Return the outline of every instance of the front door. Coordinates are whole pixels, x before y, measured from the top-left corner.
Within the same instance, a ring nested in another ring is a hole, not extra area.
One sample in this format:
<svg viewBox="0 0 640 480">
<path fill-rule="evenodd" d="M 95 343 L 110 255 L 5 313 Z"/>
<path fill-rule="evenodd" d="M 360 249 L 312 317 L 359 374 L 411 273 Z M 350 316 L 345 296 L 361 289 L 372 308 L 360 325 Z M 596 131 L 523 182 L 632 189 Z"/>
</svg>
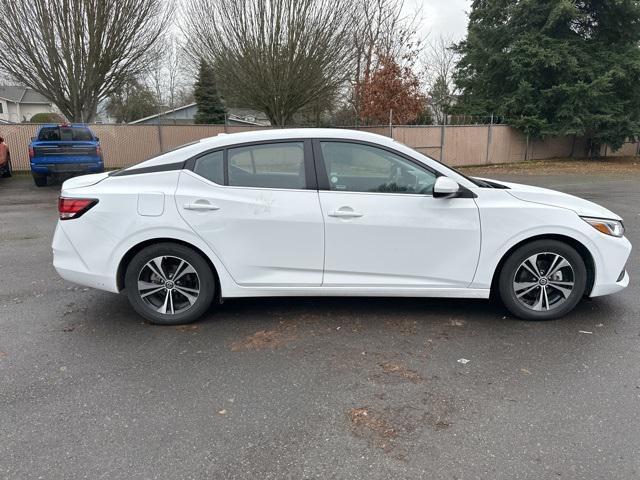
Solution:
<svg viewBox="0 0 640 480">
<path fill-rule="evenodd" d="M 437 174 L 429 169 L 389 150 L 367 144 L 343 141 L 317 141 L 315 150 L 319 174 L 328 177 L 318 182 L 330 187 L 319 192 L 325 227 L 325 247 L 324 286 L 413 287 L 454 288 L 468 286 L 472 281 L 478 260 L 480 248 L 480 230 L 479 213 L 473 198 L 433 198 L 432 191 Z"/>
<path fill-rule="evenodd" d="M 307 189 L 313 178 L 313 165 L 310 156 L 310 146 L 301 141 L 248 145 L 204 154 L 195 160 L 192 171 L 185 171 L 181 174 L 176 194 L 177 207 L 183 217 L 198 235 L 206 241 L 238 284 L 245 286 L 320 286 L 322 279 L 324 244 L 323 222 L 316 188 Z"/>
</svg>

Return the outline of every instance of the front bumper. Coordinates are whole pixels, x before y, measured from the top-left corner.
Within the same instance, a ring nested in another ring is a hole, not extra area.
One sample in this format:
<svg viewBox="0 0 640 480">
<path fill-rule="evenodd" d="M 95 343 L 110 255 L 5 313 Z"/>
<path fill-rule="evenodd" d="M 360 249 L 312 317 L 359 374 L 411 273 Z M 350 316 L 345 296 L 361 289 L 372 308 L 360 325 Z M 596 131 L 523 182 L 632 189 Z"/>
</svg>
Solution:
<svg viewBox="0 0 640 480">
<path fill-rule="evenodd" d="M 594 284 L 589 296 L 594 297 L 606 295 L 618 292 L 628 286 L 630 278 L 628 273 L 625 268 L 632 249 L 630 242 L 625 237 L 619 238 L 610 237 L 602 235 L 598 239 L 598 245 L 599 254 L 595 261 L 595 275 Z"/>
</svg>

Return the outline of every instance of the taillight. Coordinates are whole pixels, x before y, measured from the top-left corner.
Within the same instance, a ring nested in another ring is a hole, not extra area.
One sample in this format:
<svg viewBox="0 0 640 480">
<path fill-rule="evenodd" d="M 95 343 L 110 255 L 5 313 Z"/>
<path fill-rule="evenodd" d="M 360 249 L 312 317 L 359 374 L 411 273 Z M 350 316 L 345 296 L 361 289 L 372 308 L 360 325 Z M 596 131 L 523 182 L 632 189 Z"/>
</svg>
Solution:
<svg viewBox="0 0 640 480">
<path fill-rule="evenodd" d="M 36 156 L 35 155 L 34 148 L 31 146 L 29 146 L 29 158 L 32 159 Z"/>
<path fill-rule="evenodd" d="M 101 149 L 100 145 L 97 145 L 96 148 L 96 154 L 97 156 L 101 156 L 102 152 L 101 154 Z"/>
<path fill-rule="evenodd" d="M 71 198 L 59 197 L 58 206 L 59 216 L 61 220 L 65 220 L 77 218 L 79 217 L 99 202 L 97 199 L 75 198 Z"/>
</svg>

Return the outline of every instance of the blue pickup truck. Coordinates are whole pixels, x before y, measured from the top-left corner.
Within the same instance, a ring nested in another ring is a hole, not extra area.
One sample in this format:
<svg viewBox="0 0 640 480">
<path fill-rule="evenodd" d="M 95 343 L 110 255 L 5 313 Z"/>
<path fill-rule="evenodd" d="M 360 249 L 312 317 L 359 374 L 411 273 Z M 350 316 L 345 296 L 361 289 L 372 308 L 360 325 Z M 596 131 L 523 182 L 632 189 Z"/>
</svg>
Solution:
<svg viewBox="0 0 640 480">
<path fill-rule="evenodd" d="M 49 175 L 64 174 L 75 174 L 96 173 L 104 171 L 104 164 L 99 140 L 86 125 L 74 124 L 44 124 L 39 129 L 36 136 L 32 138 L 29 148 L 30 165 L 34 181 L 37 186 L 45 186 Z"/>
</svg>

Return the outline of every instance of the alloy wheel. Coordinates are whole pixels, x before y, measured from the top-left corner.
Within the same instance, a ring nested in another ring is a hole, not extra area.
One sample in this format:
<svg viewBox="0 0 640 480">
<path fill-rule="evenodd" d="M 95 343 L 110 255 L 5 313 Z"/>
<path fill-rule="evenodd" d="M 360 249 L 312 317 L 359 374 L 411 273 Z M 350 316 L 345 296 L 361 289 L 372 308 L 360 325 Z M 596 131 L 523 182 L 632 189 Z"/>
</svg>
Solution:
<svg viewBox="0 0 640 480">
<path fill-rule="evenodd" d="M 191 264 L 185 260 L 175 256 L 158 256 L 148 261 L 141 269 L 138 276 L 138 291 L 141 299 L 146 306 L 162 314 L 173 315 L 184 312 L 195 304 L 200 294 L 200 280 L 196 271 Z"/>
<path fill-rule="evenodd" d="M 556 309 L 568 299 L 573 291 L 575 284 L 575 276 L 573 268 L 569 261 L 559 254 L 547 252 L 533 254 L 522 262 L 516 271 L 513 281 L 513 291 L 518 302 L 527 308 L 536 311 L 547 311 Z"/>
</svg>

